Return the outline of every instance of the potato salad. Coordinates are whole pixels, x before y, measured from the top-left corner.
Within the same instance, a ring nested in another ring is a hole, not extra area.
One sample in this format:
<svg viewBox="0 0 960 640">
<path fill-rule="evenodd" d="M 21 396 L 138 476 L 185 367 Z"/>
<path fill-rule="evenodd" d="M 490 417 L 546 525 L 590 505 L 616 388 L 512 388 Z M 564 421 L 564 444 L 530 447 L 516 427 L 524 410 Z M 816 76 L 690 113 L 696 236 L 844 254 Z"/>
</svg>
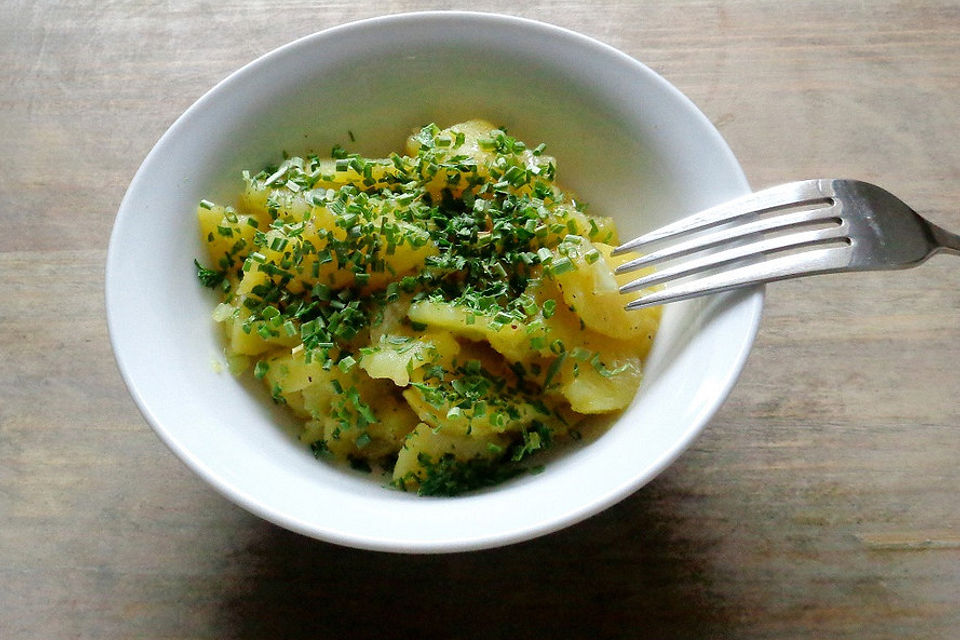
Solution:
<svg viewBox="0 0 960 640">
<path fill-rule="evenodd" d="M 518 474 L 538 470 L 535 454 L 581 436 L 580 422 L 587 415 L 616 412 L 631 403 L 642 378 L 642 365 L 659 324 L 659 308 L 626 312 L 614 268 L 631 256 L 610 256 L 619 239 L 612 219 L 589 214 L 584 204 L 556 185 L 557 164 L 542 144 L 532 148 L 486 121 L 472 120 L 445 129 L 429 124 L 408 138 L 405 153 L 371 160 L 335 145 L 330 157 L 292 157 L 257 173 L 243 172 L 244 190 L 232 207 L 201 200 L 196 214 L 208 255 L 196 264 L 199 280 L 223 296 L 212 316 L 225 330 L 225 354 L 232 373 L 249 371 L 266 385 L 270 395 L 302 420 L 301 440 L 320 458 L 340 459 L 359 469 L 384 471 L 393 487 L 429 495 L 453 495 L 499 483 Z"/>
</svg>

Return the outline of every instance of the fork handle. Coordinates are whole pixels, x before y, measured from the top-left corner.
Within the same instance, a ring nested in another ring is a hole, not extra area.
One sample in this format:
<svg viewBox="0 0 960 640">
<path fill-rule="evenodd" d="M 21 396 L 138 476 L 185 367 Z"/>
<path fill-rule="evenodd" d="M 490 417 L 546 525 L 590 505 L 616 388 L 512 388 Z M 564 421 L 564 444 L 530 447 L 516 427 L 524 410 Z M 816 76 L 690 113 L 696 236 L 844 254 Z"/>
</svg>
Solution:
<svg viewBox="0 0 960 640">
<path fill-rule="evenodd" d="M 955 234 L 944 229 L 934 224 L 928 222 L 934 240 L 940 246 L 933 252 L 944 252 L 956 255 L 960 255 L 960 235 Z"/>
</svg>

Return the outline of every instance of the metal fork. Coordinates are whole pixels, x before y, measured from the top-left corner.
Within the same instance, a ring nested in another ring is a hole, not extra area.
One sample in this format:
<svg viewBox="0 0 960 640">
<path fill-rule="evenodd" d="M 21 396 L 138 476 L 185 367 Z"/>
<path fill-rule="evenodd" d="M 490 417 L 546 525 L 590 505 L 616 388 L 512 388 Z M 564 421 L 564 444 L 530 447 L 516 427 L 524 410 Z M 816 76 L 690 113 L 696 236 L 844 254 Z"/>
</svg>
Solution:
<svg viewBox="0 0 960 640">
<path fill-rule="evenodd" d="M 616 268 L 618 274 L 656 265 L 669 264 L 620 288 L 621 293 L 651 289 L 625 306 L 630 310 L 783 279 L 834 272 L 897 269 L 917 266 L 939 251 L 960 255 L 960 237 L 928 222 L 891 193 L 872 184 L 854 180 L 818 179 L 782 184 L 715 206 L 620 245 L 612 254 L 641 250 L 647 253 Z M 660 249 L 655 246 L 667 241 L 672 243 Z"/>
</svg>

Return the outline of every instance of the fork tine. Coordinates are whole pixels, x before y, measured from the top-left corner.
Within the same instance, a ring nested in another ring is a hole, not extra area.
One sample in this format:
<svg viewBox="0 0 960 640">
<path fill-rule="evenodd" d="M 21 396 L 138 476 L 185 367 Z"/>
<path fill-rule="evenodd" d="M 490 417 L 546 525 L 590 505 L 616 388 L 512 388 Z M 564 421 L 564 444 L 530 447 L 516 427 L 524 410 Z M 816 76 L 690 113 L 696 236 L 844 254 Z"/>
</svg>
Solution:
<svg viewBox="0 0 960 640">
<path fill-rule="evenodd" d="M 747 259 L 779 251 L 800 248 L 842 238 L 847 232 L 846 224 L 828 228 L 802 232 L 748 243 L 701 257 L 639 278 L 621 287 L 619 292 L 626 293 L 642 289 Z"/>
<path fill-rule="evenodd" d="M 715 226 L 758 213 L 774 211 L 783 208 L 829 200 L 834 194 L 829 180 L 814 179 L 783 184 L 743 196 L 692 215 L 627 242 L 613 250 L 612 255 L 618 255 L 627 251 L 636 250 L 643 246 L 656 241 L 705 230 Z"/>
<path fill-rule="evenodd" d="M 834 219 L 840 224 L 839 215 L 842 207 L 838 202 L 830 206 L 779 215 L 719 230 L 668 246 L 663 249 L 651 252 L 629 261 L 617 267 L 615 273 L 622 274 L 672 259 L 681 257 L 724 244 L 732 243 L 758 233 L 783 230 L 806 224 L 825 222 Z"/>
<path fill-rule="evenodd" d="M 849 263 L 853 247 L 849 245 L 844 247 L 827 247 L 779 257 L 739 267 L 699 279 L 692 282 L 654 291 L 644 295 L 626 305 L 628 311 L 731 290 L 747 285 L 759 284 L 808 275 L 814 275 L 831 272 L 846 267 Z"/>
</svg>

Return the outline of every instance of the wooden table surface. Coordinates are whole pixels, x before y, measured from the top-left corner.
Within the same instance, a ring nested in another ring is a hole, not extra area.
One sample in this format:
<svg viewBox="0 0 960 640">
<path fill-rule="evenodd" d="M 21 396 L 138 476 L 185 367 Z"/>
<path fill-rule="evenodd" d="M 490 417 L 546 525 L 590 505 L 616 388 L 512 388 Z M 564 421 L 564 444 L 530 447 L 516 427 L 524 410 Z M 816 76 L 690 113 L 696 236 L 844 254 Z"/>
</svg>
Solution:
<svg viewBox="0 0 960 640">
<path fill-rule="evenodd" d="M 617 506 L 568 530 L 511 547 L 467 554 L 411 557 L 346 549 L 301 537 L 262 521 L 220 497 L 174 458 L 140 417 L 115 368 L 105 327 L 102 289 L 106 246 L 120 198 L 142 159 L 170 123 L 201 94 L 236 67 L 296 37 L 359 18 L 425 8 L 491 10 L 545 20 L 594 36 L 645 62 L 693 99 L 725 135 L 755 187 L 807 177 L 856 177 L 882 183 L 938 223 L 960 231 L 960 4 L 953 2 L 694 0 L 670 2 L 535 0 L 324 2 L 12 1 L 0 1 L 0 596 L 0 638 L 504 638 L 960 638 L 960 260 L 941 256 L 909 272 L 827 277 L 771 285 L 757 345 L 732 396 L 692 448 L 656 480 Z"/>
</svg>

